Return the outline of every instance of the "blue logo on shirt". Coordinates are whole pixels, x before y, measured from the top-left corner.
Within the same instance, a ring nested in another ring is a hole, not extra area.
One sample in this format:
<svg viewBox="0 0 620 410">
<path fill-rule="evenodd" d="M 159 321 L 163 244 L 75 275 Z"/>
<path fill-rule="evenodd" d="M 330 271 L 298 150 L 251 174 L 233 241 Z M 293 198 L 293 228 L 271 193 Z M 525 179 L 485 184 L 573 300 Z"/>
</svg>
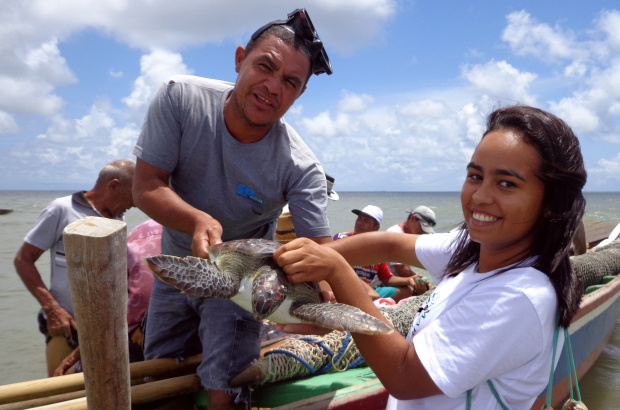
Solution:
<svg viewBox="0 0 620 410">
<path fill-rule="evenodd" d="M 262 204 L 263 200 L 255 196 L 255 191 L 250 188 L 243 185 L 238 185 L 237 188 L 237 194 L 248 198 L 254 201 Z"/>
</svg>

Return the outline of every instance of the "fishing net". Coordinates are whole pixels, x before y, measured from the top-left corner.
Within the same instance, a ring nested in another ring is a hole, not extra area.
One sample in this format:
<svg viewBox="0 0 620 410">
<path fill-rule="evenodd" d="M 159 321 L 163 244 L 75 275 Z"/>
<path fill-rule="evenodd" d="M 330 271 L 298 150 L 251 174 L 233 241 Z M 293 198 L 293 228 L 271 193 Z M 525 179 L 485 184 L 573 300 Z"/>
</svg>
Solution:
<svg viewBox="0 0 620 410">
<path fill-rule="evenodd" d="M 590 286 L 600 284 L 604 276 L 614 276 L 620 274 L 620 241 L 616 241 L 594 252 L 587 253 L 577 256 L 571 257 L 571 263 L 581 282 L 584 290 Z"/>
<path fill-rule="evenodd" d="M 304 376 L 337 372 L 366 365 L 354 342 L 350 332 L 334 331 L 322 336 L 315 335 L 289 339 L 277 348 L 267 351 L 263 358 L 254 364 L 261 372 L 260 384 L 269 383 Z M 422 295 L 410 298 L 403 303 L 395 306 L 383 306 L 379 308 L 382 313 L 398 332 L 405 336 L 409 330 L 414 317 L 418 310 L 433 292 L 429 291 Z"/>
</svg>

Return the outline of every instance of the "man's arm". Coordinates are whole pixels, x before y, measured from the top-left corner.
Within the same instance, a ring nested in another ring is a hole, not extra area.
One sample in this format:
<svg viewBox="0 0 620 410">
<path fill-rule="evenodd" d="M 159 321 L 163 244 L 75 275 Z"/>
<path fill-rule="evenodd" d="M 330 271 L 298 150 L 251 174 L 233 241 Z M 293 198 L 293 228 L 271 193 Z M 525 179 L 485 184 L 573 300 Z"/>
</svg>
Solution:
<svg viewBox="0 0 620 410">
<path fill-rule="evenodd" d="M 410 277 L 415 275 L 415 273 L 408 265 L 400 264 L 393 264 L 391 266 L 394 271 L 394 274 L 401 277 Z"/>
<path fill-rule="evenodd" d="M 199 210 L 190 205 L 178 196 L 169 186 L 169 180 L 171 173 L 160 169 L 149 164 L 137 158 L 133 184 L 133 194 L 134 204 L 150 217 L 170 229 L 187 233 L 193 236 L 192 249 L 193 255 L 204 258 L 208 257 L 207 246 L 221 242 L 222 228 L 219 222 L 206 213 Z"/>
<path fill-rule="evenodd" d="M 47 318 L 47 324 L 48 330 L 51 336 L 60 336 L 69 337 L 71 334 L 71 327 L 76 328 L 76 324 L 73 318 L 65 309 L 60 306 L 43 281 L 35 263 L 45 251 L 25 241 L 15 256 L 14 265 L 18 274 L 26 287 L 39 303 L 43 309 Z"/>
</svg>

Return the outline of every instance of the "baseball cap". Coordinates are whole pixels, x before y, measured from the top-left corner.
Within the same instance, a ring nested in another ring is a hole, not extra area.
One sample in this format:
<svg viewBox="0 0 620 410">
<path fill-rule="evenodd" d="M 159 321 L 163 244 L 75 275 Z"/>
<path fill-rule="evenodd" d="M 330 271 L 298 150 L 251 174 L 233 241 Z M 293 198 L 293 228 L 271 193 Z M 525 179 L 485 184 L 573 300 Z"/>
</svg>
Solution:
<svg viewBox="0 0 620 410">
<path fill-rule="evenodd" d="M 333 188 L 335 181 L 334 177 L 331 176 L 326 173 L 325 174 L 327 185 L 327 192 L 328 198 L 335 201 L 339 200 L 339 196 L 333 189 Z"/>
<path fill-rule="evenodd" d="M 353 209 L 352 212 L 358 216 L 360 212 L 368 215 L 373 218 L 380 224 L 381 224 L 383 217 L 383 213 L 381 209 L 379 207 L 371 205 L 366 205 L 368 206 L 364 207 L 361 211 L 357 209 Z"/>
<path fill-rule="evenodd" d="M 429 233 L 435 233 L 433 228 L 436 224 L 436 220 L 435 213 L 429 208 L 425 206 L 418 206 L 410 212 L 410 215 L 413 214 L 420 220 L 421 227 L 424 232 Z"/>
</svg>

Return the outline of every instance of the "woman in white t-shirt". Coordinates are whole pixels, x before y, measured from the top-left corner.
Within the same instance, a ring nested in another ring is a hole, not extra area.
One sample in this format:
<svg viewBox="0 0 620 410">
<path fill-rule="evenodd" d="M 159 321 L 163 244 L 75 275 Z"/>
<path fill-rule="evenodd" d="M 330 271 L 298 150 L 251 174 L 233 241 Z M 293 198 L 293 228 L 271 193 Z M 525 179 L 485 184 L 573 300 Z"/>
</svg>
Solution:
<svg viewBox="0 0 620 410">
<path fill-rule="evenodd" d="M 438 285 L 414 320 L 407 339 L 397 333 L 381 336 L 353 335 L 363 356 L 390 394 L 388 409 L 464 409 L 469 393 L 472 409 L 500 409 L 499 400 L 510 409 L 529 409 L 547 384 L 551 367 L 554 331 L 558 318 L 561 327 L 567 327 L 578 308 L 581 296 L 580 285 L 570 265 L 568 254 L 572 236 L 584 212 L 585 201 L 581 191 L 587 179 L 579 143 L 569 127 L 560 118 L 528 106 L 513 106 L 496 110 L 488 118 L 487 128 L 468 165 L 461 193 L 461 200 L 465 220 L 462 230 L 454 233 L 417 236 L 385 232 L 368 233 L 321 246 L 301 238 L 282 247 L 273 255 L 293 282 L 327 280 L 338 301 L 356 306 L 377 317 L 383 318 L 356 280 L 350 265 L 367 265 L 385 261 L 395 261 L 427 269 Z M 301 325 L 280 325 L 280 330 L 299 333 L 311 330 Z"/>
</svg>

